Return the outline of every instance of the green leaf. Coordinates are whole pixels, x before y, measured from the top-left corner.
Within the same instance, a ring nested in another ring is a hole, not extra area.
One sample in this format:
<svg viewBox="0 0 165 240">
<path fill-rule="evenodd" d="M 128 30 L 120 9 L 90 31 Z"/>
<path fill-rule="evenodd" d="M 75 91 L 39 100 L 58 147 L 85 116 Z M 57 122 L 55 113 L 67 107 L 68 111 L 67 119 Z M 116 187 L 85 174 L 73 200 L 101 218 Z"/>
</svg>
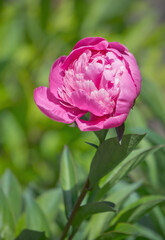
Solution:
<svg viewBox="0 0 165 240">
<path fill-rule="evenodd" d="M 50 231 L 48 223 L 46 217 L 41 209 L 34 199 L 31 197 L 29 193 L 26 193 L 25 197 L 26 209 L 26 225 L 28 229 L 33 230 L 45 232 L 46 236 L 50 237 Z"/>
<path fill-rule="evenodd" d="M 24 212 L 19 219 L 16 226 L 15 232 L 15 236 L 21 235 L 20 234 L 24 229 L 26 229 L 26 225 L 25 212 Z"/>
<path fill-rule="evenodd" d="M 154 211 L 151 211 L 151 218 L 153 219 L 154 225 L 156 225 L 158 229 L 159 233 L 161 233 L 164 237 L 165 239 L 165 230 L 164 226 L 165 220 L 165 216 L 163 212 L 160 207 L 156 207 L 152 210 Z"/>
<path fill-rule="evenodd" d="M 65 207 L 66 216 L 69 217 L 72 211 L 72 209 L 77 199 L 77 194 L 78 196 L 77 189 L 76 178 L 74 164 L 73 166 L 73 161 L 67 146 L 65 146 L 62 154 L 61 161 L 60 180 L 63 191 L 63 192 Z"/>
<path fill-rule="evenodd" d="M 102 191 L 102 195 L 104 195 L 105 192 L 118 181 L 121 179 L 129 172 L 133 169 L 139 164 L 143 161 L 148 154 L 152 154 L 161 149 L 165 147 L 165 145 L 159 145 L 154 147 L 153 147 L 145 149 L 146 150 L 142 149 L 136 150 L 133 152 L 123 161 L 107 176 L 106 175 L 106 179 L 103 179 L 100 184 L 103 186 L 101 191 L 100 192 Z"/>
<path fill-rule="evenodd" d="M 127 155 L 131 152 L 142 139 L 145 135 L 139 135 L 136 134 L 132 135 L 124 135 L 122 141 L 121 146 L 117 138 L 112 138 L 105 141 L 100 145 L 93 159 L 91 164 L 89 176 L 90 182 L 90 186 L 93 187 L 95 183 L 96 183 L 103 177 L 115 168 L 121 161 L 125 159 Z"/>
<path fill-rule="evenodd" d="M 0 236 L 2 239 L 13 240 L 14 236 L 15 225 L 13 215 L 10 208 L 9 203 L 8 205 L 8 200 L 5 195 L 1 188 L 0 189 Z"/>
<path fill-rule="evenodd" d="M 5 194 L 7 198 L 11 209 L 14 216 L 15 221 L 17 221 L 18 220 L 22 205 L 22 199 L 21 192 L 21 188 L 19 183 L 15 176 L 12 174 L 10 170 L 6 170 L 3 176 L 2 177 L 2 187 L 3 191 Z"/>
<path fill-rule="evenodd" d="M 94 132 L 96 135 L 100 143 L 100 144 L 104 141 L 109 130 L 110 129 L 103 129 L 99 131 L 96 131 Z"/>
<path fill-rule="evenodd" d="M 137 182 L 130 184 L 121 181 L 113 187 L 111 191 L 110 190 L 107 198 L 105 199 L 108 201 L 116 202 L 115 203 L 118 209 L 120 207 L 123 202 L 127 199 L 128 199 L 129 195 L 137 189 L 142 185 L 142 181 Z"/>
<path fill-rule="evenodd" d="M 139 218 L 156 206 L 160 204 L 161 204 L 165 203 L 165 197 L 163 196 L 146 196 L 148 197 L 144 197 L 133 203 L 127 207 L 122 210 L 112 221 L 110 225 L 112 226 L 119 222 L 123 222 L 126 221 L 130 223 L 132 222 L 136 222 Z"/>
<path fill-rule="evenodd" d="M 131 193 L 141 186 L 142 182 L 132 183 L 134 184 L 128 184 L 124 182 L 119 182 L 118 184 L 113 187 L 112 188 L 107 194 L 108 194 L 108 197 L 104 200 L 108 201 L 115 202 L 117 209 L 120 208 L 121 204 L 128 198 Z M 104 217 L 101 217 L 97 215 L 92 216 L 88 224 L 87 229 L 89 239 L 96 239 L 96 237 L 100 235 L 108 226 L 108 224 L 114 216 L 115 213 L 112 213 L 108 214 L 104 214 Z M 98 197 L 97 200 L 99 199 Z"/>
<path fill-rule="evenodd" d="M 115 229 L 109 232 L 102 234 L 99 238 L 98 236 L 97 240 L 107 240 L 116 238 L 115 239 L 115 240 L 120 239 L 126 239 L 126 237 L 131 236 L 135 236 L 142 237 L 146 238 L 150 240 L 163 240 L 161 236 L 156 233 L 152 230 L 146 227 L 144 227 L 141 225 L 134 225 L 127 223 L 119 223 L 115 228 Z"/>
<path fill-rule="evenodd" d="M 72 226 L 79 226 L 82 221 L 87 218 L 93 214 L 101 213 L 106 212 L 116 212 L 115 208 L 115 204 L 111 202 L 106 201 L 102 201 L 102 202 L 89 203 L 85 205 L 80 207 L 77 212 L 75 216 L 72 224 L 74 225 Z"/>
<path fill-rule="evenodd" d="M 21 234 L 14 240 L 48 240 L 43 232 L 41 232 L 35 231 L 26 229 L 21 232 Z"/>
<path fill-rule="evenodd" d="M 53 189 L 45 192 L 36 199 L 38 200 L 36 200 L 38 204 L 44 213 L 48 220 L 49 219 L 51 222 L 54 219 L 59 209 L 59 205 L 61 201 L 61 189 Z"/>
</svg>

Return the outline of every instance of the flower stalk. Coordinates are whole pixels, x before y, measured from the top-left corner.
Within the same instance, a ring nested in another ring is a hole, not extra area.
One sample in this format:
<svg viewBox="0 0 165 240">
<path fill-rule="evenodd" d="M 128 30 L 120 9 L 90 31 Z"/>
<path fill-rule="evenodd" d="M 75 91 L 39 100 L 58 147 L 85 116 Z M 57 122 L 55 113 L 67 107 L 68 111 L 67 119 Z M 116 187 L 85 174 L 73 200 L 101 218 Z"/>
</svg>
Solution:
<svg viewBox="0 0 165 240">
<path fill-rule="evenodd" d="M 69 231 L 70 227 L 72 224 L 74 217 L 82 202 L 87 193 L 90 189 L 89 188 L 89 177 L 87 177 L 86 181 L 80 194 L 80 195 L 77 200 L 74 206 L 71 214 L 65 227 L 62 235 L 60 239 L 60 240 L 64 240 L 67 235 L 68 231 Z"/>
</svg>

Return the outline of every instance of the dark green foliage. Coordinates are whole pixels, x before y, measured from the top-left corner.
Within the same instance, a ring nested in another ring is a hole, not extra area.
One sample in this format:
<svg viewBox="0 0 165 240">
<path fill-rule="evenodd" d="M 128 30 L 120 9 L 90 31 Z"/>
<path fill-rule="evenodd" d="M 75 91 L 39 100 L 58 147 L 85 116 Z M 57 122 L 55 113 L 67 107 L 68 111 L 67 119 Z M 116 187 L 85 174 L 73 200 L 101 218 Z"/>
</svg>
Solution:
<svg viewBox="0 0 165 240">
<path fill-rule="evenodd" d="M 117 138 L 111 138 L 107 140 L 104 141 L 99 147 L 92 161 L 89 174 L 90 184 L 91 187 L 96 183 L 103 177 L 111 171 L 128 155 L 136 146 L 141 140 L 144 136 L 145 135 L 125 135 L 124 137 L 123 135 L 122 143 L 119 143 Z"/>
<path fill-rule="evenodd" d="M 16 240 L 48 240 L 45 235 L 45 234 L 40 232 L 29 230 L 23 230 L 20 235 L 20 236 L 15 239 Z"/>
</svg>

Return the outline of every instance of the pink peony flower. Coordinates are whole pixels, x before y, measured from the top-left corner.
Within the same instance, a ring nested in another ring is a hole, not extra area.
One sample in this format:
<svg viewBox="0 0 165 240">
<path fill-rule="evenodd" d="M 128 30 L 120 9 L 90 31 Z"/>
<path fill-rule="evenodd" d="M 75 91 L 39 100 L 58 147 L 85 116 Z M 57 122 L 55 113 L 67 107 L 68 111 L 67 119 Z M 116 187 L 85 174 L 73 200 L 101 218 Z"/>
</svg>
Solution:
<svg viewBox="0 0 165 240">
<path fill-rule="evenodd" d="M 133 106 L 136 99 L 140 92 L 141 86 L 141 76 L 134 56 L 130 53 L 126 47 L 117 42 L 107 42 L 104 38 L 99 37 L 81 39 L 75 46 L 69 56 L 63 56 L 56 60 L 51 69 L 49 80 L 49 88 L 45 87 L 38 87 L 34 92 L 34 96 L 35 102 L 41 111 L 50 118 L 56 121 L 70 124 L 75 121 L 80 129 L 83 131 L 94 131 L 112 128 L 120 126 L 126 119 L 130 110 Z M 90 120 L 83 120 L 81 117 L 87 113 L 90 113 Z"/>
</svg>

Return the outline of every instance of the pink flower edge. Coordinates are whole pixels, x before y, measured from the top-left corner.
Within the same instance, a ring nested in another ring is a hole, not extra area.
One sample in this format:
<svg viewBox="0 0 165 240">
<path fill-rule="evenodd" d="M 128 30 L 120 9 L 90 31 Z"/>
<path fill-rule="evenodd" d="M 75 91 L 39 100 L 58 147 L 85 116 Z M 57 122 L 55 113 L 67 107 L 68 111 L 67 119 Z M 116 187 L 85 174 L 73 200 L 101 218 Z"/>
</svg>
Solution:
<svg viewBox="0 0 165 240">
<path fill-rule="evenodd" d="M 69 123 L 73 123 L 76 119 L 80 117 L 86 113 L 76 108 L 68 108 L 61 104 L 59 100 L 55 98 L 48 88 L 43 86 L 39 87 L 34 90 L 34 99 L 36 104 L 41 111 L 47 116 L 55 121 L 56 121 L 69 124 Z"/>
</svg>

